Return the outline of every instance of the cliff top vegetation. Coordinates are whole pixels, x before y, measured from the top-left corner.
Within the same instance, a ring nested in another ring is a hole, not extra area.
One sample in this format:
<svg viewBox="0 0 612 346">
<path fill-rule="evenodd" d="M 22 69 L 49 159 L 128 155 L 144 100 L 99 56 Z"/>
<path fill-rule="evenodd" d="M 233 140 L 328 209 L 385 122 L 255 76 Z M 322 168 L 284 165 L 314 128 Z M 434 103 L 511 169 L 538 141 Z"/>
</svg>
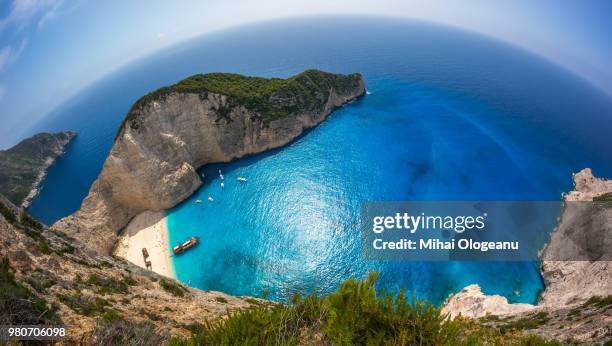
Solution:
<svg viewBox="0 0 612 346">
<path fill-rule="evenodd" d="M 172 85 L 160 88 L 142 97 L 136 101 L 129 111 L 118 133 L 119 135 L 127 125 L 136 130 L 142 123 L 142 113 L 151 102 L 161 100 L 174 93 L 199 94 L 201 98 L 206 98 L 211 93 L 227 96 L 227 104 L 217 110 L 220 118 L 227 117 L 229 113 L 234 107 L 242 106 L 251 111 L 256 112 L 263 121 L 267 123 L 291 114 L 319 111 L 325 106 L 331 89 L 341 92 L 345 92 L 358 87 L 361 76 L 357 74 L 346 75 L 329 73 L 313 69 L 309 69 L 287 79 L 255 77 L 229 73 L 218 73 L 198 74 L 191 76 Z"/>
</svg>

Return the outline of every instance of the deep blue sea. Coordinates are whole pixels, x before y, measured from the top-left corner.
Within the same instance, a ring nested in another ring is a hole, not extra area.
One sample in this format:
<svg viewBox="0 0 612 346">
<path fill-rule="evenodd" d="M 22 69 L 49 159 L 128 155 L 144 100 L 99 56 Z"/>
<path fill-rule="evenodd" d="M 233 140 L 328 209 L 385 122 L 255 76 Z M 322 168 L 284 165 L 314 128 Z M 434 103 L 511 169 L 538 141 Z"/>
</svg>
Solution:
<svg viewBox="0 0 612 346">
<path fill-rule="evenodd" d="M 75 129 L 80 134 L 50 172 L 41 193 L 29 210 L 48 224 L 76 210 L 100 170 L 118 126 L 132 103 L 141 95 L 196 73 L 219 71 L 264 76 L 286 77 L 308 68 L 364 75 L 369 93 L 361 99 L 336 111 L 328 120 L 284 148 L 221 165 L 210 165 L 201 169 L 208 176 L 203 187 L 189 199 L 169 211 L 170 246 L 195 234 L 203 239 L 197 247 L 174 259 L 178 278 L 192 286 L 239 295 L 263 296 L 265 290 L 272 299 L 285 300 L 297 291 L 327 293 L 348 277 L 363 277 L 371 270 L 380 272 L 379 287 L 395 290 L 401 288 L 437 303 L 470 283 L 479 283 L 486 294 L 500 294 L 515 302 L 535 302 L 543 286 L 536 262 L 491 263 L 459 262 L 436 263 L 367 261 L 360 258 L 358 220 L 361 204 L 366 201 L 431 200 L 559 200 L 562 192 L 572 189 L 571 173 L 590 166 L 597 175 L 612 177 L 612 102 L 609 97 L 561 67 L 518 48 L 477 34 L 421 22 L 371 17 L 323 17 L 270 22 L 218 32 L 186 42 L 129 65 L 88 87 L 31 131 Z M 225 189 L 221 189 L 217 172 L 221 168 L 225 176 Z M 237 176 L 248 177 L 248 183 L 236 183 Z M 208 196 L 214 197 L 215 203 L 206 202 Z"/>
</svg>

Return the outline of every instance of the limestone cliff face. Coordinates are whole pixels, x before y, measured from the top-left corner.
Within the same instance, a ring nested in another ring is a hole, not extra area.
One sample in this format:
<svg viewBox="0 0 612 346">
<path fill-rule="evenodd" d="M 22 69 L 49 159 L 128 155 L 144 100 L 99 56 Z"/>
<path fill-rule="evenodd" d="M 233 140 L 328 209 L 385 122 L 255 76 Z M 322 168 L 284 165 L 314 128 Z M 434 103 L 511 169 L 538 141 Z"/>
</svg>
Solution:
<svg viewBox="0 0 612 346">
<path fill-rule="evenodd" d="M 318 71 L 308 71 L 292 78 L 291 93 L 282 88 L 263 99 L 275 110 L 280 109 L 285 113 L 273 117 L 262 115 L 262 111 L 248 103 L 241 105 L 240 99 L 232 95 L 206 90 L 184 92 L 179 88 L 164 90 L 163 97 L 153 97 L 140 103 L 139 107 L 130 114 L 131 119 L 121 129 L 99 176 L 92 186 L 79 211 L 57 222 L 52 228 L 68 233 L 98 251 L 109 252 L 115 242 L 117 232 L 123 227 L 138 213 L 146 210 L 157 211 L 173 207 L 196 191 L 202 182 L 196 171 L 198 167 L 208 163 L 225 162 L 285 145 L 310 128 L 320 123 L 336 108 L 365 94 L 365 87 L 361 75 L 333 75 Z"/>
</svg>

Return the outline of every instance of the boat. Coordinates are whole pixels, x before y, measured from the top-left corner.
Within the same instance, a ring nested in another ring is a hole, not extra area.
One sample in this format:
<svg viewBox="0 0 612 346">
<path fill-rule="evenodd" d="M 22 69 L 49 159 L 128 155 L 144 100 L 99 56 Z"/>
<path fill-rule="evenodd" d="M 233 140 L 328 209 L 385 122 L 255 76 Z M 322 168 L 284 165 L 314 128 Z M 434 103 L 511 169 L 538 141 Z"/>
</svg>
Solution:
<svg viewBox="0 0 612 346">
<path fill-rule="evenodd" d="M 199 204 L 203 202 L 203 201 L 199 199 L 194 202 L 198 204 Z"/>
<path fill-rule="evenodd" d="M 221 188 L 224 188 L 224 182 L 221 182 L 220 184 Z"/>
<path fill-rule="evenodd" d="M 173 253 L 175 254 L 179 254 L 194 246 L 198 244 L 199 240 L 199 237 L 194 236 L 189 239 L 181 244 L 177 245 L 173 247 Z"/>
<path fill-rule="evenodd" d="M 224 178 L 224 177 L 221 173 L 219 176 L 222 181 Z"/>
<path fill-rule="evenodd" d="M 246 178 L 242 177 L 237 177 L 237 180 L 241 182 L 246 182 L 247 180 Z"/>
<path fill-rule="evenodd" d="M 210 196 L 209 195 L 208 199 L 211 203 L 212 202 L 215 200 Z"/>
</svg>

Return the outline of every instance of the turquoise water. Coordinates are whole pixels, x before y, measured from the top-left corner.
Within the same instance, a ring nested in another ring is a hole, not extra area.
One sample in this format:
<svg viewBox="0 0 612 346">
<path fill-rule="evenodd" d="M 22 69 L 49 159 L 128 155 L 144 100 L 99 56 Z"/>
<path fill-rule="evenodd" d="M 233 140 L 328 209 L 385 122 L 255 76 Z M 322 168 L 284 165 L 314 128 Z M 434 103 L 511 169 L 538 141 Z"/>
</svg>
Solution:
<svg viewBox="0 0 612 346">
<path fill-rule="evenodd" d="M 93 85 L 54 113 L 39 129 L 75 129 L 80 135 L 67 154 L 51 170 L 41 195 L 35 200 L 29 211 L 49 223 L 75 210 L 100 169 L 122 117 L 139 95 L 194 73 L 220 71 L 283 77 L 311 67 L 338 72 L 362 72 L 370 94 L 334 113 L 329 119 L 286 147 L 226 164 L 205 166 L 206 184 L 193 196 L 168 212 L 171 245 L 197 234 L 203 239 L 197 247 L 174 259 L 178 278 L 194 287 L 223 291 L 233 294 L 262 296 L 266 290 L 272 299 L 285 300 L 297 291 L 327 293 L 348 277 L 362 277 L 372 270 L 380 271 L 379 286 L 395 290 L 402 288 L 439 304 L 449 293 L 478 282 L 486 293 L 504 295 L 512 301 L 534 302 L 543 286 L 536 263 L 433 263 L 364 261 L 359 256 L 358 211 L 365 200 L 558 200 L 562 192 L 571 189 L 571 173 L 591 166 L 597 175 L 612 176 L 611 99 L 556 65 L 511 46 L 470 33 L 424 23 L 376 18 L 346 18 L 326 17 L 268 23 L 221 32 L 176 46 L 125 68 Z M 225 188 L 221 190 L 217 170 L 225 172 Z M 236 176 L 248 177 L 248 183 L 237 183 Z M 208 203 L 207 196 L 213 196 L 216 202 Z"/>
</svg>

